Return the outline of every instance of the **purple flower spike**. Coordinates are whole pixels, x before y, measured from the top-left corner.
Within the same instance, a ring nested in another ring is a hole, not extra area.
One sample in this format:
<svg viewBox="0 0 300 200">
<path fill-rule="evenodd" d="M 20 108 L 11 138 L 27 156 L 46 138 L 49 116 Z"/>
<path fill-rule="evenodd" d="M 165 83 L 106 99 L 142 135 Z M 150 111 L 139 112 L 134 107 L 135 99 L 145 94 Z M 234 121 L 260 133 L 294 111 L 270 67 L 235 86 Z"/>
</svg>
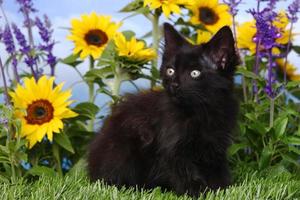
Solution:
<svg viewBox="0 0 300 200">
<path fill-rule="evenodd" d="M 10 29 L 9 25 L 6 25 L 4 31 L 2 35 L 3 39 L 3 41 L 6 47 L 6 51 L 9 53 L 12 58 L 12 64 L 15 77 L 17 81 L 18 83 L 20 79 L 19 78 L 17 67 L 18 62 L 16 58 L 16 48 L 14 42 L 13 36 Z"/>
<path fill-rule="evenodd" d="M 265 91 L 268 96 L 272 99 L 274 99 L 276 95 L 276 91 L 274 91 L 273 86 L 276 81 L 276 76 L 274 72 L 274 67 L 275 67 L 273 59 L 274 57 L 272 54 L 272 48 L 277 47 L 278 47 L 278 43 L 277 45 L 276 40 L 277 39 L 281 36 L 280 30 L 273 25 L 273 21 L 276 20 L 277 14 L 273 10 L 274 7 L 272 8 L 267 7 L 261 11 L 251 10 L 249 11 L 253 16 L 256 21 L 256 26 L 257 32 L 255 38 L 256 41 L 258 41 L 259 45 L 263 47 L 263 50 L 261 51 L 257 48 L 258 52 L 256 52 L 257 55 L 260 59 L 264 57 L 268 59 L 268 65 Z M 276 3 L 276 0 L 271 2 Z"/>
<path fill-rule="evenodd" d="M 228 5 L 230 9 L 230 13 L 234 16 L 236 16 L 238 12 L 238 9 L 237 8 L 239 4 L 240 4 L 242 0 L 223 0 L 224 3 Z"/>
<path fill-rule="evenodd" d="M 45 43 L 48 43 L 50 40 L 51 35 L 52 31 L 50 32 L 46 26 L 44 26 L 44 25 L 38 17 L 36 17 L 35 23 L 39 30 L 39 33 L 42 39 Z"/>
<path fill-rule="evenodd" d="M 39 45 L 39 49 L 46 52 L 47 54 L 47 62 L 49 65 L 51 69 L 51 75 L 54 75 L 54 68 L 57 62 L 57 61 L 56 57 L 52 53 L 55 42 L 50 40 L 52 39 L 51 38 L 53 31 L 51 28 L 51 24 L 49 19 L 45 14 L 44 19 L 44 23 L 37 17 L 36 16 L 35 23 L 35 24 L 39 30 L 39 34 L 43 42 Z"/>
<path fill-rule="evenodd" d="M 30 46 L 28 45 L 24 35 L 23 34 L 19 28 L 14 24 L 12 24 L 12 27 L 16 38 L 21 48 L 20 51 L 24 54 L 28 54 L 30 51 Z"/>
<path fill-rule="evenodd" d="M 295 0 L 292 4 L 288 6 L 288 16 L 290 20 L 294 23 L 297 22 L 298 19 L 297 14 L 299 11 L 300 13 L 300 0 Z"/>
<path fill-rule="evenodd" d="M 23 13 L 24 14 L 31 12 L 35 12 L 37 11 L 33 6 L 33 4 L 31 0 L 16 0 L 20 5 L 21 6 L 19 11 Z"/>
<path fill-rule="evenodd" d="M 10 54 L 14 54 L 15 52 L 15 46 L 12 34 L 10 29 L 8 25 L 6 25 L 3 33 L 3 41 L 6 47 L 6 51 Z"/>
</svg>

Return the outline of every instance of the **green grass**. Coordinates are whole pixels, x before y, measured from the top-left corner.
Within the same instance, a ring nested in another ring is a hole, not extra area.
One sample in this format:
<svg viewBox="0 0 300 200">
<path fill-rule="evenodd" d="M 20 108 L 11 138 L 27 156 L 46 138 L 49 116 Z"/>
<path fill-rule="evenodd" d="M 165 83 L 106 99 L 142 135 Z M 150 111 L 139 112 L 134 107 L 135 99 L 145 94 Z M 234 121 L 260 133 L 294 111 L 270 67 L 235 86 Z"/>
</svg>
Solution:
<svg viewBox="0 0 300 200">
<path fill-rule="evenodd" d="M 88 200 L 92 199 L 103 200 L 109 199 L 118 200 L 116 199 L 125 200 L 141 199 L 146 200 L 173 200 L 174 199 L 186 200 L 192 198 L 185 196 L 178 197 L 171 193 L 163 193 L 159 188 L 149 191 L 138 191 L 134 189 L 123 189 L 119 190 L 114 187 L 110 187 L 105 185 L 100 182 L 94 183 L 90 183 L 87 177 L 81 173 L 76 173 L 63 178 L 57 177 L 42 177 L 35 181 L 31 181 L 19 180 L 16 184 L 0 183 L 0 199 L 3 200 L 9 199 L 13 200 L 22 199 L 44 200 L 51 199 L 69 199 L 73 200 L 78 199 L 84 199 Z M 200 199 L 227 199 L 233 200 L 236 199 L 240 200 L 269 199 L 300 199 L 300 180 L 287 173 L 282 172 L 264 173 L 264 174 L 245 169 L 240 169 L 235 171 L 236 183 L 228 189 L 215 192 L 209 192 L 205 197 L 200 197 Z"/>
</svg>

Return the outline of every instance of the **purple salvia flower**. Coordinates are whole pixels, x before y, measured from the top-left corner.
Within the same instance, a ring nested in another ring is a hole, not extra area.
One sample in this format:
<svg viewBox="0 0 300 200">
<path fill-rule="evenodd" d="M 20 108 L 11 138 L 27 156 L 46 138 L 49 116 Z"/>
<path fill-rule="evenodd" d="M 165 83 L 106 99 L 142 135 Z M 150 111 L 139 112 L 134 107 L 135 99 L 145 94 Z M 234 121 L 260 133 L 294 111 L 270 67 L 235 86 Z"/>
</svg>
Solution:
<svg viewBox="0 0 300 200">
<path fill-rule="evenodd" d="M 54 75 L 54 68 L 57 62 L 57 60 L 55 56 L 54 56 L 52 52 L 54 44 L 56 44 L 52 41 L 51 40 L 51 36 L 53 32 L 53 31 L 51 28 L 51 24 L 47 16 L 45 14 L 44 19 L 44 24 L 37 16 L 35 22 L 35 23 L 37 27 L 39 30 L 39 34 L 43 42 L 43 43 L 39 45 L 39 49 L 43 51 L 46 51 L 47 55 L 47 63 L 50 65 L 51 69 L 51 75 Z"/>
<path fill-rule="evenodd" d="M 24 35 L 18 27 L 14 24 L 12 24 L 12 28 L 14 32 L 16 38 L 21 48 L 20 51 L 24 54 L 28 54 L 31 50 L 29 45 L 28 45 Z"/>
<path fill-rule="evenodd" d="M 295 0 L 292 4 L 288 6 L 288 17 L 293 23 L 297 22 L 298 19 L 297 14 L 299 11 L 300 13 L 300 0 Z"/>
<path fill-rule="evenodd" d="M 230 13 L 234 16 L 236 16 L 238 12 L 238 9 L 237 8 L 239 4 L 240 4 L 242 0 L 223 0 L 224 3 L 228 5 L 230 9 Z"/>
<path fill-rule="evenodd" d="M 2 35 L 3 39 L 3 41 L 6 47 L 6 51 L 10 54 L 12 58 L 12 62 L 14 74 L 17 81 L 18 83 L 20 81 L 17 68 L 18 61 L 17 63 L 16 54 L 16 48 L 14 42 L 13 36 L 10 29 L 9 25 L 6 25 L 4 31 Z"/>
<path fill-rule="evenodd" d="M 20 5 L 20 10 L 18 10 L 24 14 L 32 12 L 36 12 L 37 11 L 33 6 L 33 4 L 31 0 L 16 0 Z"/>
<path fill-rule="evenodd" d="M 30 13 L 38 11 L 34 8 L 33 9 L 33 4 L 31 0 L 15 0 L 19 3 L 20 7 L 20 10 L 19 10 L 24 16 L 24 26 L 28 29 L 28 33 L 29 43 L 32 48 L 34 45 L 32 29 L 32 26 L 34 26 L 34 22 L 30 17 Z"/>
<path fill-rule="evenodd" d="M 28 45 L 24 35 L 18 27 L 14 24 L 12 24 L 12 27 L 16 38 L 21 48 L 20 47 L 20 52 L 27 56 L 26 57 L 24 60 L 24 61 L 31 70 L 34 76 L 36 77 L 36 73 L 33 69 L 33 66 L 37 64 L 37 58 L 36 56 L 32 56 L 31 53 L 32 50 L 30 46 Z"/>
<path fill-rule="evenodd" d="M 19 3 L 20 7 L 19 11 L 22 12 L 25 18 L 24 25 L 26 27 L 32 27 L 34 24 L 33 20 L 29 17 L 30 13 L 38 11 L 33 7 L 33 4 L 31 0 L 15 0 Z"/>
<path fill-rule="evenodd" d="M 0 26 L 0 41 L 2 41 L 3 36 L 3 32 Z"/>
<path fill-rule="evenodd" d="M 24 62 L 30 67 L 32 67 L 37 64 L 37 57 L 34 57 L 29 55 L 25 58 Z"/>
<path fill-rule="evenodd" d="M 6 47 L 6 51 L 10 54 L 14 54 L 15 52 L 15 46 L 12 34 L 10 29 L 8 25 L 6 25 L 3 33 L 3 41 Z"/>
<path fill-rule="evenodd" d="M 249 12 L 251 13 L 256 21 L 256 27 L 257 31 L 256 35 L 254 39 L 255 41 L 259 41 L 259 45 L 263 47 L 262 51 L 255 52 L 259 57 L 260 58 L 264 57 L 268 58 L 267 82 L 266 84 L 265 91 L 268 96 L 273 99 L 275 97 L 276 93 L 273 89 L 273 85 L 276 80 L 274 69 L 275 65 L 273 60 L 272 49 L 273 47 L 277 47 L 276 39 L 277 39 L 282 36 L 281 35 L 280 30 L 274 26 L 272 22 L 276 19 L 277 15 L 273 10 L 269 8 L 266 8 L 261 11 L 250 10 Z"/>
<path fill-rule="evenodd" d="M 42 16 L 44 17 L 44 21 L 45 25 L 48 29 L 51 29 L 52 25 L 47 15 Z"/>
<path fill-rule="evenodd" d="M 274 10 L 276 5 L 276 3 L 280 0 L 265 0 L 263 1 L 268 1 L 268 5 L 269 9 Z"/>
<path fill-rule="evenodd" d="M 276 41 L 277 38 L 281 37 L 281 34 L 279 29 L 272 25 L 272 23 L 278 15 L 276 13 L 267 8 L 266 7 L 263 11 L 259 12 L 252 10 L 248 11 L 252 14 L 256 21 L 256 24 L 257 32 L 255 37 L 254 40 L 259 40 L 261 45 L 263 46 L 265 50 L 271 49 L 276 46 L 277 46 Z"/>
<path fill-rule="evenodd" d="M 50 41 L 50 37 L 51 33 L 46 26 L 45 27 L 41 20 L 37 17 L 36 18 L 35 23 L 39 30 L 39 33 L 42 39 L 45 43 L 48 43 Z"/>
</svg>

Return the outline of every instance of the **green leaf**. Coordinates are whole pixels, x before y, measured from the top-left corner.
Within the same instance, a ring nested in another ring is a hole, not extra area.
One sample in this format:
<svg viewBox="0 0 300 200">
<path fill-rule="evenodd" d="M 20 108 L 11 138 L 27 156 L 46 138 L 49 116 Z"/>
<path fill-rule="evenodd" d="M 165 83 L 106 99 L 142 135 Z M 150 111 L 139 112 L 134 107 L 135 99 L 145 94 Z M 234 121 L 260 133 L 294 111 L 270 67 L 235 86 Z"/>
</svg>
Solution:
<svg viewBox="0 0 300 200">
<path fill-rule="evenodd" d="M 131 2 L 121 9 L 119 12 L 132 12 L 137 10 L 143 7 L 143 0 L 135 0 Z"/>
<path fill-rule="evenodd" d="M 102 53 L 100 58 L 97 64 L 97 66 L 110 66 L 115 63 L 115 57 L 114 59 L 115 53 L 115 45 L 112 39 L 107 45 Z"/>
<path fill-rule="evenodd" d="M 246 66 L 248 70 L 252 70 L 254 65 L 255 65 L 255 56 L 249 56 L 247 54 L 244 58 Z"/>
<path fill-rule="evenodd" d="M 252 72 L 247 70 L 247 69 L 240 67 L 236 72 L 236 73 L 244 76 L 248 78 L 257 80 L 261 80 L 262 78 L 257 75 L 256 74 Z"/>
<path fill-rule="evenodd" d="M 55 173 L 54 169 L 48 167 L 42 166 L 34 166 L 26 172 L 29 174 L 35 176 L 44 176 L 55 177 L 56 175 L 56 171 Z"/>
<path fill-rule="evenodd" d="M 298 157 L 297 155 L 297 159 L 293 158 L 293 157 L 286 154 L 281 154 L 281 155 L 283 159 L 284 160 L 297 166 L 298 168 L 299 166 Z"/>
<path fill-rule="evenodd" d="M 300 145 L 300 137 L 295 136 L 291 136 L 287 138 L 287 143 L 290 145 Z"/>
<path fill-rule="evenodd" d="M 9 151 L 7 147 L 2 145 L 0 145 L 0 154 L 4 155 L 8 155 L 9 153 Z"/>
<path fill-rule="evenodd" d="M 156 68 L 151 68 L 151 74 L 154 79 L 159 79 L 160 73 L 158 69 Z"/>
<path fill-rule="evenodd" d="M 286 86 L 287 89 L 292 89 L 296 87 L 298 88 L 300 85 L 300 81 L 289 81 Z"/>
<path fill-rule="evenodd" d="M 293 46 L 292 48 L 296 53 L 300 54 L 300 46 Z"/>
<path fill-rule="evenodd" d="M 130 40 L 131 38 L 135 36 L 135 32 L 128 30 L 127 31 L 123 31 L 122 34 L 125 36 L 126 40 Z"/>
<path fill-rule="evenodd" d="M 264 169 L 269 166 L 273 152 L 268 146 L 265 146 L 260 156 L 259 163 L 259 168 L 260 170 Z"/>
<path fill-rule="evenodd" d="M 79 54 L 73 54 L 65 58 L 60 60 L 60 62 L 64 63 L 65 64 L 70 66 L 75 67 L 83 62 L 82 60 L 76 60 L 79 58 Z"/>
<path fill-rule="evenodd" d="M 232 156 L 238 152 L 238 151 L 246 148 L 247 147 L 249 146 L 245 143 L 237 143 L 239 144 L 235 144 L 231 145 L 228 151 L 229 155 Z"/>
<path fill-rule="evenodd" d="M 296 136 L 300 136 L 300 124 L 299 124 L 297 129 L 295 133 Z"/>
<path fill-rule="evenodd" d="M 75 107 L 76 108 L 72 109 L 80 115 L 78 117 L 80 118 L 95 119 L 95 117 L 100 110 L 99 107 L 92 103 L 88 102 L 84 102 L 82 103 L 81 103 L 75 106 Z"/>
<path fill-rule="evenodd" d="M 258 121 L 254 121 L 256 122 L 249 123 L 248 128 L 256 132 L 257 133 L 259 133 L 261 135 L 265 135 L 268 131 L 267 127 L 265 126 L 264 125 L 264 124 Z"/>
<path fill-rule="evenodd" d="M 300 148 L 292 145 L 290 145 L 288 146 L 289 150 L 289 151 L 293 152 L 299 155 L 300 155 Z"/>
<path fill-rule="evenodd" d="M 71 143 L 68 136 L 64 133 L 63 132 L 59 134 L 55 134 L 54 136 L 54 140 L 57 144 L 73 154 L 75 153 L 75 152 Z"/>
<path fill-rule="evenodd" d="M 98 78 L 103 79 L 105 79 L 114 74 L 113 73 L 113 72 L 111 67 L 109 66 L 105 67 L 104 67 L 100 69 L 93 69 L 89 71 L 84 75 L 87 81 L 95 82 L 93 81 Z"/>
<path fill-rule="evenodd" d="M 257 119 L 255 113 L 251 112 L 247 113 L 246 112 L 245 116 L 252 121 L 257 121 Z"/>
<path fill-rule="evenodd" d="M 285 118 L 280 118 L 276 119 L 274 123 L 275 137 L 278 138 L 279 138 L 283 135 L 286 130 L 286 129 L 288 122 L 288 117 L 283 117 Z"/>
</svg>

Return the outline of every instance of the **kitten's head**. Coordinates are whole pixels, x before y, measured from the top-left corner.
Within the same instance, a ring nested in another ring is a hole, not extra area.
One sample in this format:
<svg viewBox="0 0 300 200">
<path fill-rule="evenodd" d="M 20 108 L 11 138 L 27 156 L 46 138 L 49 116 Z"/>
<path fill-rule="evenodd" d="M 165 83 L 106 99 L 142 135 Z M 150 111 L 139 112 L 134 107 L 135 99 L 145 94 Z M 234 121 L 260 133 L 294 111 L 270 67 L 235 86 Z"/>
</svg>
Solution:
<svg viewBox="0 0 300 200">
<path fill-rule="evenodd" d="M 236 67 L 239 63 L 239 57 L 235 50 L 235 44 L 232 33 L 229 27 L 226 26 L 219 30 L 213 38 L 207 43 L 200 45 L 193 45 L 181 36 L 171 25 L 166 23 L 164 27 L 165 45 L 162 63 L 160 71 L 164 87 L 172 99 L 178 102 L 186 104 L 190 104 L 194 101 L 213 98 L 216 92 L 231 91 L 233 84 L 233 77 Z"/>
</svg>

